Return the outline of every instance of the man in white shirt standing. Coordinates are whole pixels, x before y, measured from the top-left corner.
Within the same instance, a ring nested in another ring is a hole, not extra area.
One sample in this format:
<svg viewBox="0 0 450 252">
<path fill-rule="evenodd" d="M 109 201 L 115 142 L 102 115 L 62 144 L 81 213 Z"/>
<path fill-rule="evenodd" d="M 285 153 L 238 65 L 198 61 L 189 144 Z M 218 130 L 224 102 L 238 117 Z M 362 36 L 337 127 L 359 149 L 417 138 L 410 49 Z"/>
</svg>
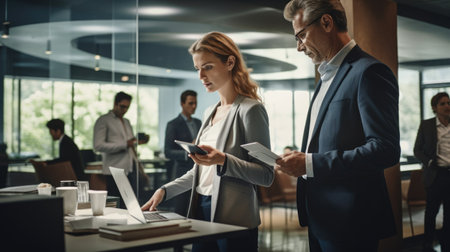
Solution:
<svg viewBox="0 0 450 252">
<path fill-rule="evenodd" d="M 317 85 L 307 117 L 301 152 L 295 151 L 284 155 L 278 160 L 275 168 L 298 178 L 297 189 L 297 202 L 300 224 L 308 227 L 310 251 L 377 251 L 379 240 L 395 234 L 395 224 L 383 170 L 398 163 L 400 155 L 398 117 L 398 86 L 395 76 L 388 67 L 363 51 L 348 34 L 345 10 L 338 0 L 291 0 L 286 6 L 284 12 L 285 19 L 292 22 L 298 52 L 303 52 L 317 64 L 321 79 Z"/>
<path fill-rule="evenodd" d="M 415 142 L 414 151 L 415 156 L 421 161 L 423 169 L 423 179 L 426 189 L 427 202 L 424 221 L 424 233 L 423 252 L 433 252 L 433 242 L 435 237 L 436 217 L 439 211 L 441 203 L 443 203 L 444 211 L 443 226 L 440 237 L 441 251 L 450 251 L 449 241 L 450 233 L 450 137 L 450 101 L 448 93 L 442 92 L 433 96 L 431 100 L 431 107 L 436 116 L 430 119 L 424 120 L 421 122 Z"/>
<path fill-rule="evenodd" d="M 134 146 L 137 141 L 134 135 L 132 127 L 128 119 L 124 118 L 125 113 L 127 112 L 130 106 L 132 97 L 124 92 L 120 92 L 115 95 L 115 97 L 113 109 L 106 114 L 99 117 L 96 122 L 94 128 L 94 149 L 97 151 L 102 153 L 103 173 L 106 177 L 108 195 L 116 196 L 120 197 L 120 193 L 109 170 L 109 166 L 111 166 L 124 169 L 129 179 L 135 190 L 136 184 L 137 169 L 135 151 Z M 144 140 L 139 140 L 139 144 L 148 142 L 148 139 Z"/>
</svg>

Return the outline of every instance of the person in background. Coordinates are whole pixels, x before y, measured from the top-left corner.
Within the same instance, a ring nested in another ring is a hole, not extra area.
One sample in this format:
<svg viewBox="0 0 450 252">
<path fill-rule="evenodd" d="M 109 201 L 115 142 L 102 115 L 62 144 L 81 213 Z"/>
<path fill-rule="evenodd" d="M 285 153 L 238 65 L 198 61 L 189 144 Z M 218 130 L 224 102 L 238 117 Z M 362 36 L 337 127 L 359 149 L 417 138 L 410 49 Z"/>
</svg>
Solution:
<svg viewBox="0 0 450 252">
<path fill-rule="evenodd" d="M 108 195 L 120 197 L 120 193 L 109 170 L 110 166 L 124 169 L 133 188 L 136 192 L 137 184 L 137 171 L 139 170 L 135 147 L 135 144 L 143 144 L 148 142 L 148 137 L 138 142 L 134 135 L 132 127 L 128 119 L 123 118 L 130 106 L 132 98 L 130 95 L 123 92 L 119 92 L 115 95 L 113 109 L 106 114 L 99 117 L 95 123 L 94 128 L 94 149 L 102 153 L 103 173 L 105 175 Z M 146 176 L 145 173 L 140 173 L 139 176 Z M 120 205 L 123 206 L 123 200 Z"/>
<path fill-rule="evenodd" d="M 300 224 L 308 227 L 310 251 L 377 251 L 379 240 L 396 234 L 394 219 L 383 170 L 399 163 L 400 154 L 398 112 L 398 85 L 394 74 L 387 66 L 363 51 L 348 34 L 345 10 L 339 0 L 290 0 L 284 8 L 284 18 L 291 22 L 298 52 L 303 52 L 317 65 L 320 78 L 310 105 L 304 131 L 302 147 L 300 152 L 296 151 L 283 155 L 277 162 L 276 169 L 298 178 L 297 187 L 297 202 Z"/>
<path fill-rule="evenodd" d="M 174 142 L 176 140 L 187 142 L 194 142 L 201 125 L 201 121 L 199 119 L 191 117 L 195 112 L 197 105 L 197 93 L 192 90 L 187 90 L 182 93 L 180 98 L 182 111 L 177 117 L 167 123 L 165 135 L 165 145 L 164 143 L 165 156 L 173 162 L 173 167 L 169 170 L 171 176 L 169 176 L 170 180 L 180 177 L 183 175 L 193 167 L 194 163 L 191 158 L 187 157 L 187 152 Z M 175 207 L 175 212 L 186 217 L 189 202 L 190 190 L 171 199 L 171 201 Z"/>
<path fill-rule="evenodd" d="M 207 92 L 218 92 L 220 100 L 217 104 L 210 107 L 205 111 L 203 123 L 196 140 L 196 144 L 209 153 L 205 155 L 195 154 L 189 154 L 195 163 L 194 167 L 181 177 L 165 185 L 156 191 L 147 203 L 142 206 L 142 210 L 154 210 L 164 198 L 169 199 L 192 188 L 188 217 L 208 221 L 243 226 L 249 228 L 249 232 L 245 236 L 225 239 L 221 239 L 216 242 L 194 243 L 191 251 L 258 251 L 258 227 L 260 223 L 259 204 L 256 190 L 257 186 L 270 186 L 274 178 L 273 168 L 258 162 L 250 157 L 240 145 L 252 142 L 258 142 L 270 149 L 269 128 L 268 115 L 257 93 L 258 86 L 250 77 L 239 49 L 231 39 L 223 33 L 215 32 L 209 32 L 193 44 L 189 50 L 191 54 L 200 79 Z"/>
<path fill-rule="evenodd" d="M 289 153 L 293 151 L 296 151 L 297 149 L 297 147 L 293 146 L 285 146 L 283 150 L 283 154 L 285 154 Z"/>
<path fill-rule="evenodd" d="M 70 137 L 65 134 L 65 124 L 63 120 L 59 119 L 51 119 L 46 125 L 53 140 L 55 141 L 59 141 L 59 157 L 55 159 L 46 161 L 47 164 L 51 164 L 64 161 L 70 161 L 71 164 L 77 178 L 77 180 L 86 180 L 87 178 L 84 172 L 84 164 L 82 160 L 81 154 L 78 147 Z"/>
<path fill-rule="evenodd" d="M 9 160 L 8 155 L 6 151 L 7 147 L 6 143 L 0 142 L 0 188 L 6 187 L 7 183 L 8 166 L 8 162 Z"/>
<path fill-rule="evenodd" d="M 439 239 L 441 246 L 441 251 L 450 251 L 450 159 L 450 101 L 448 93 L 444 92 L 440 92 L 433 96 L 431 100 L 431 106 L 435 117 L 422 121 L 419 127 L 414 147 L 414 154 L 422 162 L 423 176 L 423 180 L 426 190 L 426 205 L 424 221 L 424 235 L 423 252 L 435 251 L 433 248 L 433 243 L 435 236 L 436 218 L 442 202 L 443 204 L 443 225 Z"/>
</svg>

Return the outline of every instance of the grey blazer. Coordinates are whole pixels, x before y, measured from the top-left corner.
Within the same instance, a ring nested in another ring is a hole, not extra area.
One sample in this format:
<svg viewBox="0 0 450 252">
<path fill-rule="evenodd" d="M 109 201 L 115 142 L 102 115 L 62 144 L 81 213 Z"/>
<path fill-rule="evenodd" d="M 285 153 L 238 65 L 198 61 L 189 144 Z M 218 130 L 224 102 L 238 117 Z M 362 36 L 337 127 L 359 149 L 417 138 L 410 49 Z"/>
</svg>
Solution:
<svg viewBox="0 0 450 252">
<path fill-rule="evenodd" d="M 274 178 L 273 168 L 253 160 L 240 145 L 252 142 L 259 142 L 270 149 L 270 142 L 268 120 L 268 116 L 263 105 L 254 99 L 238 96 L 235 100 L 223 124 L 221 134 L 217 140 L 217 149 L 224 152 L 227 158 L 225 166 L 217 166 L 217 173 L 213 180 L 213 188 L 211 204 L 211 221 L 216 222 L 255 228 L 260 224 L 259 208 L 256 185 L 269 187 L 272 183 Z M 192 188 L 188 217 L 195 218 L 197 202 L 196 188 L 199 180 L 199 168 L 196 163 L 192 169 L 181 177 L 165 185 L 167 200 Z M 204 129 L 210 122 L 219 103 L 206 110 L 202 126 L 197 137 L 196 141 L 197 145 Z"/>
<path fill-rule="evenodd" d="M 108 167 L 111 166 L 124 169 L 127 174 L 132 171 L 133 159 L 132 149 L 127 148 L 127 140 L 128 140 L 134 137 L 131 125 L 128 119 L 123 118 L 126 130 L 125 130 L 121 121 L 112 111 L 98 118 L 94 126 L 94 149 L 99 152 L 102 152 L 103 170 L 103 174 L 111 174 Z"/>
</svg>

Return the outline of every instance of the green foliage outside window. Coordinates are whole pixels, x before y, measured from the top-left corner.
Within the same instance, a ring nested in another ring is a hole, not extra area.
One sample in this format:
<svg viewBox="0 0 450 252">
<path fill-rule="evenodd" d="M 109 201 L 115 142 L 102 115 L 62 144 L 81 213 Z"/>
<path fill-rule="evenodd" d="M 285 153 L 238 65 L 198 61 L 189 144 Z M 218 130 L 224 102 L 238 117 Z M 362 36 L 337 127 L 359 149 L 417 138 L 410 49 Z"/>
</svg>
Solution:
<svg viewBox="0 0 450 252">
<path fill-rule="evenodd" d="M 122 91 L 130 94 L 133 98 L 130 108 L 125 116 L 130 120 L 135 134 L 143 131 L 151 136 L 150 143 L 138 147 L 141 158 L 153 158 L 153 150 L 157 150 L 159 145 L 158 128 L 158 89 L 150 86 L 127 85 L 71 82 L 25 79 L 20 80 L 16 79 L 5 78 L 5 99 L 6 103 L 4 114 L 5 118 L 4 122 L 5 140 L 8 145 L 8 153 L 19 153 L 18 143 L 20 138 L 20 153 L 29 152 L 37 153 L 43 160 L 58 156 L 58 141 L 53 142 L 46 126 L 47 121 L 53 118 L 61 118 L 65 123 L 65 133 L 72 137 L 80 149 L 93 149 L 93 130 L 96 119 L 101 115 L 109 112 L 113 107 L 115 93 Z M 19 85 L 20 87 L 20 114 L 19 109 Z"/>
</svg>

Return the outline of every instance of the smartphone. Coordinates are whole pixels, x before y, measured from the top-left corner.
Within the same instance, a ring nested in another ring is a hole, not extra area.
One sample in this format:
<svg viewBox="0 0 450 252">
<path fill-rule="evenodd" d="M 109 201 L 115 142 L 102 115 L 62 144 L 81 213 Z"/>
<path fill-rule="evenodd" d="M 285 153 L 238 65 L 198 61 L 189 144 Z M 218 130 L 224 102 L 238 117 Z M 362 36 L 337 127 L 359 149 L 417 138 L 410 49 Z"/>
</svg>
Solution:
<svg viewBox="0 0 450 252">
<path fill-rule="evenodd" d="M 191 143 L 177 140 L 175 140 L 175 143 L 179 144 L 184 150 L 191 154 L 199 154 L 204 155 L 208 154 L 206 151 L 200 148 L 196 145 Z"/>
</svg>

